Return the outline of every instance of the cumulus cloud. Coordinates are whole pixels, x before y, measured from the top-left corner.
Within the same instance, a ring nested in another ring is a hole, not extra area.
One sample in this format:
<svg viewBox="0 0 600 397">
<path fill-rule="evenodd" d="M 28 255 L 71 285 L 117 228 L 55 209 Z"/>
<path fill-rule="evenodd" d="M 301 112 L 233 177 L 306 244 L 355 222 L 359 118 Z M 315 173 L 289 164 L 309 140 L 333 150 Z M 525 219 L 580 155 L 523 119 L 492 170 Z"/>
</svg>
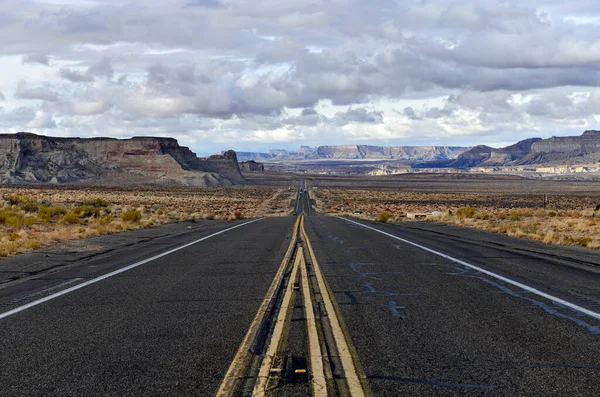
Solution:
<svg viewBox="0 0 600 397">
<path fill-rule="evenodd" d="M 34 118 L 32 120 L 25 124 L 25 127 L 33 129 L 47 129 L 56 128 L 56 123 L 51 114 L 42 110 L 38 110 L 35 114 Z"/>
<path fill-rule="evenodd" d="M 30 121 L 35 117 L 35 109 L 28 107 L 18 107 L 14 109 L 9 111 L 8 111 L 3 108 L 0 108 L 0 125 L 4 130 L 13 131 L 20 131 L 25 124 Z"/>
<path fill-rule="evenodd" d="M 59 97 L 58 93 L 54 91 L 52 86 L 50 84 L 46 83 L 36 87 L 29 87 L 27 83 L 23 80 L 20 80 L 17 85 L 17 87 L 14 96 L 19 99 L 32 100 L 41 100 L 45 101 L 52 102 L 58 101 Z"/>
<path fill-rule="evenodd" d="M 315 109 L 311 107 L 312 108 L 303 108 L 299 116 L 293 117 L 288 117 L 283 119 L 283 123 L 293 126 L 314 126 L 327 121 L 327 118 L 319 114 Z"/>
<path fill-rule="evenodd" d="M 72 82 L 89 82 L 94 81 L 94 77 L 88 74 L 79 72 L 68 68 L 62 68 L 59 73 L 61 78 L 68 80 Z"/>
<path fill-rule="evenodd" d="M 88 68 L 88 75 L 93 76 L 101 77 L 112 78 L 114 72 L 110 58 L 104 57 L 94 64 Z"/>
<path fill-rule="evenodd" d="M 110 80 L 114 76 L 114 71 L 111 60 L 107 57 L 104 57 L 99 60 L 87 68 L 87 72 L 83 72 L 66 67 L 60 69 L 59 74 L 61 78 L 77 83 L 86 83 L 95 81 L 96 77 L 102 77 Z"/>
<path fill-rule="evenodd" d="M 318 139 L 340 140 L 415 139 L 423 134 L 441 139 L 459 135 L 538 131 L 554 133 L 557 127 L 590 124 L 597 113 L 597 88 L 600 84 L 600 22 L 600 6 L 583 0 L 566 3 L 553 0 L 533 0 L 526 2 L 499 2 L 495 0 L 371 1 L 350 0 L 344 3 L 284 0 L 256 2 L 237 0 L 171 0 L 164 2 L 98 0 L 65 6 L 48 2 L 0 1 L 0 50 L 3 67 L 13 58 L 30 75 L 17 74 L 18 64 L 0 78 L 0 87 L 17 87 L 9 108 L 18 109 L 39 105 L 25 120 L 2 114 L 20 125 L 40 125 L 50 129 L 57 122 L 71 134 L 99 131 L 122 136 L 129 129 L 202 137 L 213 142 L 279 142 Z"/>
<path fill-rule="evenodd" d="M 352 108 L 344 112 L 337 112 L 334 117 L 338 125 L 346 125 L 352 123 L 379 124 L 383 121 L 383 112 L 379 111 L 370 111 L 364 108 L 360 108 L 352 109 Z"/>
</svg>

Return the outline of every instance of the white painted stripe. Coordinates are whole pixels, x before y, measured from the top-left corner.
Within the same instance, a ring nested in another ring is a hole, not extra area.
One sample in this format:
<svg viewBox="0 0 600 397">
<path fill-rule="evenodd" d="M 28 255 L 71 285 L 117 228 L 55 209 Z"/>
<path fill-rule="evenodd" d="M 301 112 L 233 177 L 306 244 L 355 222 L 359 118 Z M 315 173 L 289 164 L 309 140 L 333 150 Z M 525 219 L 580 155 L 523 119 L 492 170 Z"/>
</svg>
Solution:
<svg viewBox="0 0 600 397">
<path fill-rule="evenodd" d="M 188 247 L 192 245 L 245 225 L 256 222 L 265 218 L 259 218 L 212 234 L 162 253 L 135 263 L 116 270 L 74 286 L 37 300 L 0 314 L 0 319 L 2 319 L 51 300 L 108 278 L 127 271 L 152 261 Z"/>
<path fill-rule="evenodd" d="M 541 291 L 537 289 L 497 274 L 440 252 L 434 250 L 408 240 L 396 236 L 367 225 L 352 220 L 337 216 L 337 217 L 346 221 L 380 233 L 421 249 L 454 262 L 485 274 L 522 289 L 560 304 L 599 320 L 600 320 L 600 313 L 590 310 L 562 299 Z"/>
</svg>

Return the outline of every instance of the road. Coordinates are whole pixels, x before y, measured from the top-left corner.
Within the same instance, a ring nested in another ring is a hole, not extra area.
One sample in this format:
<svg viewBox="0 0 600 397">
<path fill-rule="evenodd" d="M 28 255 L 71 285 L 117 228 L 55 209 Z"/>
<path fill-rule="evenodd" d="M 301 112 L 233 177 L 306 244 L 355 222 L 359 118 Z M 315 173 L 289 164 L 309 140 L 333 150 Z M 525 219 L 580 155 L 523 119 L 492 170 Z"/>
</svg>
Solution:
<svg viewBox="0 0 600 397">
<path fill-rule="evenodd" d="M 302 180 L 300 184 L 298 195 L 296 201 L 294 205 L 294 214 L 299 216 L 304 215 L 308 216 L 309 215 L 313 215 L 314 211 L 312 207 L 312 203 L 310 197 L 310 192 L 307 185 L 306 181 Z"/>
<path fill-rule="evenodd" d="M 600 391 L 600 256 L 591 250 L 560 247 L 435 224 L 380 224 L 359 220 L 313 215 L 309 190 L 295 203 L 298 216 L 202 224 L 189 229 L 171 225 L 167 236 L 116 247 L 99 256 L 53 265 L 52 270 L 0 284 L 0 396 L 188 395 L 207 396 L 251 395 L 286 396 L 316 395 L 389 396 L 596 396 Z M 0 272 L 16 260 L 0 261 Z"/>
</svg>

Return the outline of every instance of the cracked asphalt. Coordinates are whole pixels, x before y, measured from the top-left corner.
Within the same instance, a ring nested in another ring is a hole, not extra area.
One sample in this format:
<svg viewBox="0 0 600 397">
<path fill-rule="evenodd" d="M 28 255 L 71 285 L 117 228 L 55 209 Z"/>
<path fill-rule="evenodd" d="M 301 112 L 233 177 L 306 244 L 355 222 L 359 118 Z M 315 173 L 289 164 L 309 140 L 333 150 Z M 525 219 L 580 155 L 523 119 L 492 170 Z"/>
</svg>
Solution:
<svg viewBox="0 0 600 397">
<path fill-rule="evenodd" d="M 310 216 L 306 220 L 306 230 L 357 352 L 357 356 L 375 396 L 600 396 L 600 321 L 428 252 L 338 218 Z M 0 320 L 0 396 L 209 396 L 215 393 L 271 282 L 287 248 L 296 217 L 267 218 L 221 234 Z M 600 257 L 596 251 L 564 247 L 550 247 L 539 243 L 442 225 L 425 223 L 385 224 L 363 223 L 444 253 L 595 311 L 600 311 Z M 37 252 L 0 260 L 0 313 L 152 256 L 245 222 L 246 221 L 184 223 L 86 240 L 84 245 Z"/>
<path fill-rule="evenodd" d="M 341 311 L 374 395 L 379 396 L 592 396 L 600 394 L 600 322 L 533 294 L 413 246 L 337 218 L 327 217 L 308 217 L 306 226 L 316 254 Z M 594 310 L 600 307 L 600 259 L 595 251 L 548 246 L 538 243 L 462 229 L 422 223 L 398 224 L 382 224 L 362 221 L 365 224 L 447 254 Z"/>
</svg>

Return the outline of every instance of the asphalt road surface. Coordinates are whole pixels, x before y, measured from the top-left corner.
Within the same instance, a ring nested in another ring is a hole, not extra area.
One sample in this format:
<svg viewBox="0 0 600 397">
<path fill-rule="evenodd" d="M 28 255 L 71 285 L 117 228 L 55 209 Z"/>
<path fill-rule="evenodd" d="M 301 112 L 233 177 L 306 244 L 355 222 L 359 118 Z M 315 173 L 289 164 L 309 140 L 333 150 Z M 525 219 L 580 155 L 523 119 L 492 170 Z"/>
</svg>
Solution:
<svg viewBox="0 0 600 397">
<path fill-rule="evenodd" d="M 290 256 L 297 216 L 203 224 L 185 231 L 169 225 L 170 235 L 116 247 L 98 256 L 53 265 L 51 270 L 32 274 L 0 284 L 0 396 L 148 396 L 181 395 L 212 396 L 217 393 L 277 278 L 282 275 L 280 291 L 289 290 L 292 298 L 280 350 L 293 356 L 291 368 L 307 368 L 309 376 L 296 376 L 291 385 L 283 383 L 265 395 L 310 395 L 313 367 L 306 334 L 307 310 L 314 310 L 323 355 L 333 357 L 332 376 L 326 367 L 323 375 L 345 380 L 323 395 L 426 396 L 600 396 L 600 254 L 589 250 L 559 247 L 434 224 L 381 224 L 333 217 L 307 216 L 298 246 L 305 249 Z M 352 389 L 347 363 L 343 359 L 340 336 L 346 339 L 356 375 L 363 380 L 362 390 Z M 311 215 L 309 191 L 296 204 L 297 215 Z M 315 307 L 308 304 L 303 275 L 309 278 Z M 273 318 L 282 312 L 282 292 L 271 312 Z M 290 277 L 294 262 L 297 267 L 297 286 Z M 317 283 L 319 270 L 329 288 Z M 0 260 L 0 271 L 15 261 Z M 342 332 L 331 331 L 338 321 Z M 276 321 L 264 329 L 276 329 Z"/>
</svg>

